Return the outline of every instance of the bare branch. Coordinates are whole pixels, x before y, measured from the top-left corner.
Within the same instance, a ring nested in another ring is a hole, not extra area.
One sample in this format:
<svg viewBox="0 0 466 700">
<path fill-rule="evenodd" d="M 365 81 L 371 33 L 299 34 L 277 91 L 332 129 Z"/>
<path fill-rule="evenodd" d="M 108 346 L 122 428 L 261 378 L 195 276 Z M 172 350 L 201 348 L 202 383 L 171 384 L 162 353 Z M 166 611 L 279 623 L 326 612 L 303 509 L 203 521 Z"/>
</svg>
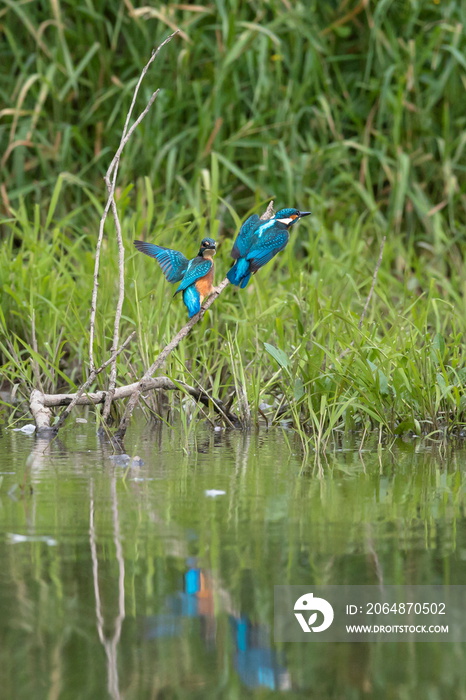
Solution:
<svg viewBox="0 0 466 700">
<path fill-rule="evenodd" d="M 36 422 L 36 426 L 39 431 L 49 429 L 52 415 L 50 408 L 62 406 L 66 406 L 66 416 L 77 405 L 96 405 L 104 402 L 108 391 L 102 390 L 86 393 L 82 386 L 78 394 L 45 394 L 38 390 L 34 390 L 31 395 L 30 407 Z M 144 383 L 143 391 L 157 390 L 172 391 L 180 390 L 184 391 L 205 405 L 212 403 L 216 412 L 224 418 L 233 427 L 239 427 L 240 422 L 236 416 L 230 412 L 223 402 L 210 396 L 204 388 L 195 388 L 183 382 L 174 382 L 166 376 L 147 379 Z M 114 396 L 115 400 L 131 397 L 139 385 L 140 381 L 115 389 Z M 58 430 L 58 424 L 52 430 Z"/>
<path fill-rule="evenodd" d="M 124 295 L 124 278 L 122 270 L 124 263 L 124 250 L 121 238 L 121 229 L 119 225 L 114 196 L 117 175 L 120 158 L 122 151 L 135 129 L 146 115 L 157 96 L 158 91 L 153 93 L 148 104 L 128 131 L 128 126 L 134 107 L 141 83 L 150 66 L 157 56 L 159 52 L 179 31 L 175 31 L 153 51 L 151 57 L 143 69 L 135 88 L 132 100 L 126 119 L 119 147 L 107 171 L 105 178 L 109 194 L 100 222 L 96 251 L 93 288 L 91 301 L 90 320 L 89 363 L 90 372 L 94 371 L 94 343 L 98 288 L 99 284 L 98 280 L 99 274 L 101 249 L 104 232 L 104 226 L 111 206 L 113 211 L 116 224 L 119 249 L 119 297 L 114 327 L 114 333 L 112 351 L 118 346 L 119 326 Z M 116 377 L 116 363 L 111 372 L 110 383 L 115 385 Z M 107 416 L 110 409 L 108 407 Z"/>
<path fill-rule="evenodd" d="M 35 316 L 35 311 L 33 308 L 32 312 L 31 321 L 32 347 L 34 352 L 38 356 L 38 346 L 36 333 Z M 40 374 L 39 365 L 36 358 L 30 357 L 31 363 L 36 385 L 42 390 L 43 390 Z"/>
<path fill-rule="evenodd" d="M 119 288 L 118 299 L 115 314 L 113 339 L 111 353 L 115 354 L 119 341 L 119 331 L 125 291 L 124 270 L 125 254 L 120 222 L 114 197 L 115 182 L 113 179 L 111 187 L 110 194 L 112 201 L 112 211 L 116 230 L 119 253 L 118 261 L 119 273 Z M 106 423 L 111 409 L 111 405 L 116 384 L 117 364 L 117 354 L 111 362 L 111 368 L 109 380 L 109 390 L 105 402 L 102 418 L 104 423 Z M 107 186 L 110 184 L 107 179 Z"/>
</svg>

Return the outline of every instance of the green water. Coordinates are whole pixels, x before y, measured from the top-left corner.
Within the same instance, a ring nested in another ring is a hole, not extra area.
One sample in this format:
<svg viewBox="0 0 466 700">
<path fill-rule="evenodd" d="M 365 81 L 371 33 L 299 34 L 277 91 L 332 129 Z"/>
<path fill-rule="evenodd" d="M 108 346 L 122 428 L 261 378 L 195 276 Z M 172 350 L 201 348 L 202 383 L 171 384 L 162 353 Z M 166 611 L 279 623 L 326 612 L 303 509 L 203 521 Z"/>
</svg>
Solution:
<svg viewBox="0 0 466 700">
<path fill-rule="evenodd" d="M 0 695 L 1 699 L 202 698 L 466 698 L 466 646 L 447 643 L 297 644 L 273 645 L 273 584 L 462 584 L 466 581 L 465 450 L 401 442 L 378 451 L 375 444 L 360 454 L 345 442 L 323 461 L 302 464 L 297 447 L 293 456 L 281 430 L 251 434 L 216 432 L 201 425 L 186 438 L 182 430 L 152 427 L 142 421 L 127 435 L 126 452 L 145 461 L 141 466 L 120 466 L 111 459 L 111 446 L 98 440 L 93 424 L 70 424 L 54 443 L 6 430 L 0 436 Z M 206 494 L 210 489 L 225 492 L 214 497 Z"/>
</svg>

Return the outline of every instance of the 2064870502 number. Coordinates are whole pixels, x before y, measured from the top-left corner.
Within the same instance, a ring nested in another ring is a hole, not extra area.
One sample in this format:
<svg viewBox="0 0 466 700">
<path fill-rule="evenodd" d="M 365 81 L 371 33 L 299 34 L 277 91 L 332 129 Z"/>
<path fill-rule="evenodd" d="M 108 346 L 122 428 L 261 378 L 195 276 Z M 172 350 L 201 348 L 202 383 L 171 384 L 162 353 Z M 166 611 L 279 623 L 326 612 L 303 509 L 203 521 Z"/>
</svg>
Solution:
<svg viewBox="0 0 466 700">
<path fill-rule="evenodd" d="M 366 614 L 373 614 L 377 615 L 386 614 L 399 614 L 401 615 L 413 613 L 417 615 L 420 614 L 433 615 L 446 613 L 445 607 L 445 603 L 415 603 L 411 602 L 407 603 L 366 603 Z"/>
</svg>

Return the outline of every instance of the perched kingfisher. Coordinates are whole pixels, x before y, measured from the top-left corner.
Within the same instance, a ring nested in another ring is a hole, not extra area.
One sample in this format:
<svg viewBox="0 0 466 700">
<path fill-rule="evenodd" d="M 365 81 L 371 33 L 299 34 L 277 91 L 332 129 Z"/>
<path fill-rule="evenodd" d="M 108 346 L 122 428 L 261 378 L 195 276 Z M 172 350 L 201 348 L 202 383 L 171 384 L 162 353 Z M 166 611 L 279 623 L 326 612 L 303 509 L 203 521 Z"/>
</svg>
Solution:
<svg viewBox="0 0 466 700">
<path fill-rule="evenodd" d="M 199 312 L 203 301 L 212 291 L 214 271 L 213 257 L 216 251 L 216 242 L 210 238 L 204 238 L 201 242 L 198 255 L 189 261 L 182 253 L 175 250 L 138 240 L 134 240 L 135 247 L 141 252 L 149 256 L 156 258 L 167 280 L 172 283 L 180 282 L 175 294 L 183 292 L 183 300 L 188 310 L 190 319 Z"/>
<path fill-rule="evenodd" d="M 227 274 L 229 281 L 233 284 L 244 288 L 248 283 L 252 274 L 256 273 L 260 268 L 268 262 L 287 245 L 289 238 L 289 229 L 301 218 L 312 213 L 307 211 L 303 212 L 293 208 L 280 209 L 270 220 L 262 220 L 256 214 L 249 217 L 242 226 L 236 238 L 231 254 L 236 261 Z"/>
</svg>

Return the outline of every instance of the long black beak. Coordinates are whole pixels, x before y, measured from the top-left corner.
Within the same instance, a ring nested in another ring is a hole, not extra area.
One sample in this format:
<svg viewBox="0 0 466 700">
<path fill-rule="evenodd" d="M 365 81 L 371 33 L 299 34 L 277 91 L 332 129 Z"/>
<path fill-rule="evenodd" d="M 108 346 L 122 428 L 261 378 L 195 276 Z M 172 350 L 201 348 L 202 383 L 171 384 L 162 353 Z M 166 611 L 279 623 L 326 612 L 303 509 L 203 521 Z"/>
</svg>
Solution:
<svg viewBox="0 0 466 700">
<path fill-rule="evenodd" d="M 305 212 L 300 211 L 299 214 L 299 218 L 301 218 L 305 216 L 309 215 L 313 212 L 307 211 L 303 211 Z"/>
</svg>

